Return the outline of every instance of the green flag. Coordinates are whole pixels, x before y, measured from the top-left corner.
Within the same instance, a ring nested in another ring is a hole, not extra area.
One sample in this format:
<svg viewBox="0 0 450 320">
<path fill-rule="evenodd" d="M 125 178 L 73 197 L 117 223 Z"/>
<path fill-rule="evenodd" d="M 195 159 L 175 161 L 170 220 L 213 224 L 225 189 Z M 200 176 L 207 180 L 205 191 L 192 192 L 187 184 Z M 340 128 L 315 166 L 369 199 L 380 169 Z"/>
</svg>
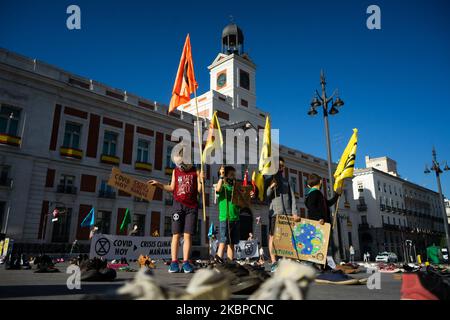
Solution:
<svg viewBox="0 0 450 320">
<path fill-rule="evenodd" d="M 128 227 L 128 226 L 131 222 L 131 216 L 129 212 L 129 209 L 127 208 L 121 225 L 120 228 L 120 230 L 121 232 Z"/>
</svg>

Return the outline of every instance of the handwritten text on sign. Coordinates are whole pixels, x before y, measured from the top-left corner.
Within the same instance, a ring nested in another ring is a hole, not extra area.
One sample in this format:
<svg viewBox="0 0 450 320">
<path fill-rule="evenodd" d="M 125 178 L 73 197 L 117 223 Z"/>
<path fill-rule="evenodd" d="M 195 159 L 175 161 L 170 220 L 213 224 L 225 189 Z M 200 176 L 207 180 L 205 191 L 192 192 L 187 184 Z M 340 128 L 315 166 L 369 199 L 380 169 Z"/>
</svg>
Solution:
<svg viewBox="0 0 450 320">
<path fill-rule="evenodd" d="M 133 196 L 144 199 L 148 200 L 152 200 L 155 191 L 155 187 L 150 185 L 145 182 L 140 181 L 130 176 L 123 173 L 117 168 L 113 166 L 112 172 L 108 181 L 108 185 L 125 192 Z"/>
</svg>

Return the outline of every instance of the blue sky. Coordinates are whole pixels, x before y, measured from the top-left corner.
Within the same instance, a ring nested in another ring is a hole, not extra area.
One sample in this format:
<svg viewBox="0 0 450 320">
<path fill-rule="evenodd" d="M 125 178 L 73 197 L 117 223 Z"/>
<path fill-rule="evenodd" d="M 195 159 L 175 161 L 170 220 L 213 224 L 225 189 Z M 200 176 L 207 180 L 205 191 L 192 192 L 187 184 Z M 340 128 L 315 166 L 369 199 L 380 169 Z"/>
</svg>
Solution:
<svg viewBox="0 0 450 320">
<path fill-rule="evenodd" d="M 280 128 L 281 143 L 324 158 L 326 154 L 322 117 L 309 118 L 306 113 L 314 90 L 319 87 L 319 75 L 321 67 L 326 70 L 329 92 L 337 86 L 346 104 L 340 113 L 330 119 L 334 160 L 338 159 L 355 126 L 360 130 L 357 166 L 364 167 L 364 155 L 374 157 L 386 155 L 398 161 L 399 172 L 403 177 L 432 189 L 436 189 L 435 176 L 423 174 L 424 164 L 431 161 L 431 148 L 435 145 L 440 159 L 450 160 L 450 100 L 447 96 L 450 91 L 450 2 L 445 0 L 335 1 L 230 1 L 223 2 L 201 1 L 91 1 L 71 0 L 50 1 L 0 0 L 0 46 L 27 56 L 48 62 L 67 70 L 160 102 L 168 103 L 185 35 L 190 32 L 200 93 L 209 89 L 209 76 L 207 68 L 220 50 L 220 36 L 231 15 L 244 32 L 246 50 L 257 65 L 257 103 L 260 108 L 272 113 L 273 128 Z M 66 7 L 71 4 L 80 5 L 82 14 L 82 30 L 70 31 L 66 28 Z M 367 30 L 366 25 L 366 8 L 372 4 L 380 5 L 382 16 L 382 30 Z M 443 175 L 444 193 L 450 195 L 450 172 Z"/>
</svg>

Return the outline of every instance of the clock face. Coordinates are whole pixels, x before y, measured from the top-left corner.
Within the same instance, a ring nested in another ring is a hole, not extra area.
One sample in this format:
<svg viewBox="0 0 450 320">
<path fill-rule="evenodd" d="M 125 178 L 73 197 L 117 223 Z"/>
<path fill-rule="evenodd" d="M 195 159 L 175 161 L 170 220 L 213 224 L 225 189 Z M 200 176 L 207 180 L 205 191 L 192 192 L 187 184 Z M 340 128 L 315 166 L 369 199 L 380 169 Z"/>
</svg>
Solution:
<svg viewBox="0 0 450 320">
<path fill-rule="evenodd" d="M 221 72 L 223 73 L 218 74 L 217 79 L 217 87 L 220 88 L 224 87 L 226 84 L 227 79 L 226 74 L 226 72 Z"/>
</svg>

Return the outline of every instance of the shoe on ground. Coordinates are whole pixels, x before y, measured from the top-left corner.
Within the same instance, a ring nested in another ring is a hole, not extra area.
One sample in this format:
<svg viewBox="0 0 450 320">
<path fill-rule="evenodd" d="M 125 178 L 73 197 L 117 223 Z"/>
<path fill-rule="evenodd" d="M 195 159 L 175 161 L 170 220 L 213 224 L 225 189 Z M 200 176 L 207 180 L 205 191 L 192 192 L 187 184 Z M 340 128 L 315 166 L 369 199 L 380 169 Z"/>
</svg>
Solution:
<svg viewBox="0 0 450 320">
<path fill-rule="evenodd" d="M 278 264 L 279 263 L 275 262 L 271 264 L 271 271 L 269 272 L 273 273 L 277 270 Z"/>
<path fill-rule="evenodd" d="M 352 278 L 345 274 L 340 272 L 328 273 L 330 272 L 324 272 L 326 273 L 318 274 L 315 280 L 316 283 L 327 284 L 347 285 L 351 285 L 362 284 L 360 280 Z"/>
<path fill-rule="evenodd" d="M 180 271 L 178 262 L 173 262 L 171 263 L 170 263 L 168 271 L 170 273 L 179 273 Z"/>
<path fill-rule="evenodd" d="M 193 273 L 194 271 L 194 270 L 191 264 L 188 261 L 184 261 L 182 265 L 182 269 L 184 273 Z"/>
<path fill-rule="evenodd" d="M 220 257 L 217 255 L 215 255 L 214 258 L 214 262 L 218 263 L 219 264 L 224 264 L 224 260 Z"/>
<path fill-rule="evenodd" d="M 310 266 L 300 264 L 290 260 L 282 259 L 272 277 L 264 282 L 257 291 L 252 294 L 249 298 L 249 300 L 305 300 L 310 284 L 315 278 L 315 269 Z"/>
</svg>

